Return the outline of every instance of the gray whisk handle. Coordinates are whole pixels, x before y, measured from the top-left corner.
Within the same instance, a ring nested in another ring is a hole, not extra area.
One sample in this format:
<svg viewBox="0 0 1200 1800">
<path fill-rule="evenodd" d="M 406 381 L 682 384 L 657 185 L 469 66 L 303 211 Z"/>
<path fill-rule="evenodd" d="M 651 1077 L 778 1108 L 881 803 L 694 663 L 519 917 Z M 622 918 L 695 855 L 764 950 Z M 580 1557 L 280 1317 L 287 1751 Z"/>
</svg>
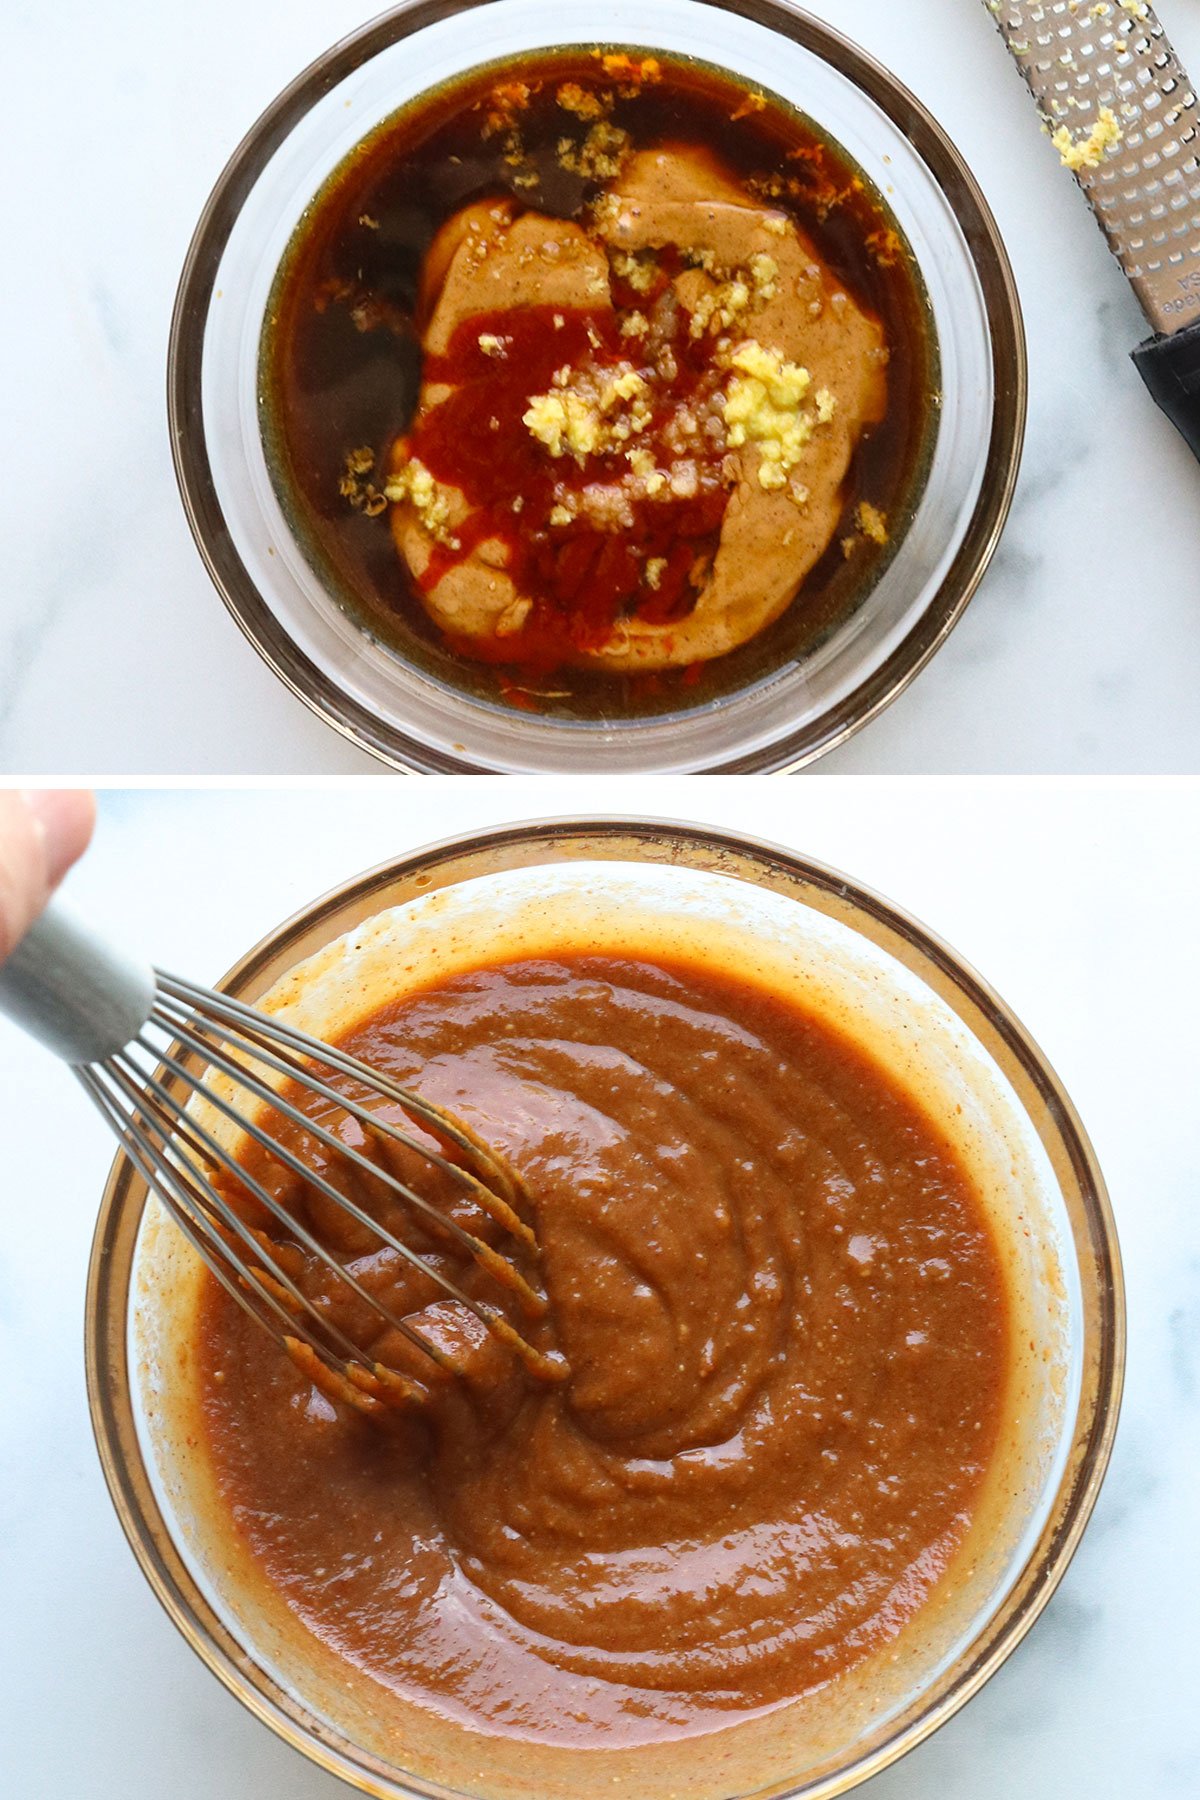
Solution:
<svg viewBox="0 0 1200 1800">
<path fill-rule="evenodd" d="M 149 1018 L 155 1000 L 155 977 L 151 968 L 126 957 L 55 905 L 42 914 L 0 969 L 0 1010 L 70 1064 L 96 1063 L 112 1055 L 137 1036 Z"/>
</svg>

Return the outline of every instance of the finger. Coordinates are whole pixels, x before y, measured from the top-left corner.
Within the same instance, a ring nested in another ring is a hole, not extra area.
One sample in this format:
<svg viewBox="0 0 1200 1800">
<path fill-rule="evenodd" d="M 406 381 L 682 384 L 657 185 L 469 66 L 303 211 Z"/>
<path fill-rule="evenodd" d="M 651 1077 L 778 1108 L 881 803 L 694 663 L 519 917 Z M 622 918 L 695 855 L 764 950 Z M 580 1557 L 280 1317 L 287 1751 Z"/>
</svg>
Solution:
<svg viewBox="0 0 1200 1800">
<path fill-rule="evenodd" d="M 95 819 L 94 796 L 81 790 L 12 790 L 0 793 L 0 958 L 7 956 L 42 909 L 50 895 L 90 841 Z"/>
<path fill-rule="evenodd" d="M 25 790 L 22 796 L 33 815 L 44 847 L 44 870 L 48 894 L 53 891 L 87 847 L 92 837 L 96 814 L 96 802 L 93 794 L 86 790 Z"/>
</svg>

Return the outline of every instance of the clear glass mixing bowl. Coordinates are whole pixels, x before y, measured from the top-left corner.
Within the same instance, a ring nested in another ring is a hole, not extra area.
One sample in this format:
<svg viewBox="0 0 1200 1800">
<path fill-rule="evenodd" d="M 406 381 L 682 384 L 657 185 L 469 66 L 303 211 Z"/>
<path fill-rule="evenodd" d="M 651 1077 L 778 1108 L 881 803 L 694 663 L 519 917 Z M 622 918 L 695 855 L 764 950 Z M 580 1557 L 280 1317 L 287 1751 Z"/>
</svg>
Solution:
<svg viewBox="0 0 1200 1800">
<path fill-rule="evenodd" d="M 292 690 L 331 725 L 384 761 L 407 770 L 523 772 L 741 772 L 795 769 L 844 740 L 895 698 L 944 642 L 978 585 L 999 539 L 1012 497 L 1025 425 L 1026 372 L 1023 330 L 1012 274 L 992 216 L 962 158 L 925 108 L 888 71 L 825 25 L 779 0 L 615 0 L 602 14 L 605 42 L 698 58 L 778 95 L 811 119 L 883 193 L 913 251 L 927 290 L 941 364 L 936 443 L 913 514 L 874 587 L 824 640 L 727 693 L 653 717 L 553 717 L 514 709 L 492 695 L 442 680 L 369 630 L 362 614 L 333 592 L 291 527 L 270 478 L 259 415 L 259 346 L 272 284 L 295 226 L 328 176 L 371 130 L 406 102 L 473 67 L 540 49 L 595 44 L 598 16 L 588 0 L 411 0 L 330 49 L 279 96 L 240 145 L 213 192 L 188 253 L 173 320 L 168 385 L 172 447 L 187 517 L 214 581 L 245 635 Z"/>
</svg>

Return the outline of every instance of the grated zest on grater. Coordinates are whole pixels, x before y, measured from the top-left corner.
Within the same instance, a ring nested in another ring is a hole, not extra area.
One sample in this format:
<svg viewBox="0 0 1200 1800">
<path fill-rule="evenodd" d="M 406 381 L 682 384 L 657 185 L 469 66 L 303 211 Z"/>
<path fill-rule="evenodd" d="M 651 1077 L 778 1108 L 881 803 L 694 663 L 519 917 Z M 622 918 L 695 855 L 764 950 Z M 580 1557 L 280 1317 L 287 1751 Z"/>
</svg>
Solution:
<svg viewBox="0 0 1200 1800">
<path fill-rule="evenodd" d="M 1196 93 L 1153 10 L 1136 0 L 985 0 L 1026 80 L 1051 134 L 1066 125 L 1074 136 L 1098 122 L 1102 108 L 1110 108 L 1120 124 L 1122 141 L 1094 167 L 1077 170 L 1077 178 L 1156 332 L 1170 335 L 1200 318 L 1200 113 Z"/>
</svg>

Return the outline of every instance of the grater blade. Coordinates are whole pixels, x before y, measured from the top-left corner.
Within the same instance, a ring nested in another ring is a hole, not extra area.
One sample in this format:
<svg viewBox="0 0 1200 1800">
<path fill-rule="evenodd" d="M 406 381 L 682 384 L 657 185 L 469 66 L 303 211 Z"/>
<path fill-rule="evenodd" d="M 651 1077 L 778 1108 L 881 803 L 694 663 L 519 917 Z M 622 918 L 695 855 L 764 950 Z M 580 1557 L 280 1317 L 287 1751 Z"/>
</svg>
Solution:
<svg viewBox="0 0 1200 1800">
<path fill-rule="evenodd" d="M 1086 136 L 1106 106 L 1115 114 L 1123 137 L 1094 168 L 1081 168 L 1076 175 L 1149 320 L 1159 334 L 1172 334 L 1200 318 L 1200 113 L 1196 93 L 1153 10 L 1134 0 L 985 0 L 1030 88 L 1051 134 L 1066 125 L 1075 139 Z"/>
</svg>

